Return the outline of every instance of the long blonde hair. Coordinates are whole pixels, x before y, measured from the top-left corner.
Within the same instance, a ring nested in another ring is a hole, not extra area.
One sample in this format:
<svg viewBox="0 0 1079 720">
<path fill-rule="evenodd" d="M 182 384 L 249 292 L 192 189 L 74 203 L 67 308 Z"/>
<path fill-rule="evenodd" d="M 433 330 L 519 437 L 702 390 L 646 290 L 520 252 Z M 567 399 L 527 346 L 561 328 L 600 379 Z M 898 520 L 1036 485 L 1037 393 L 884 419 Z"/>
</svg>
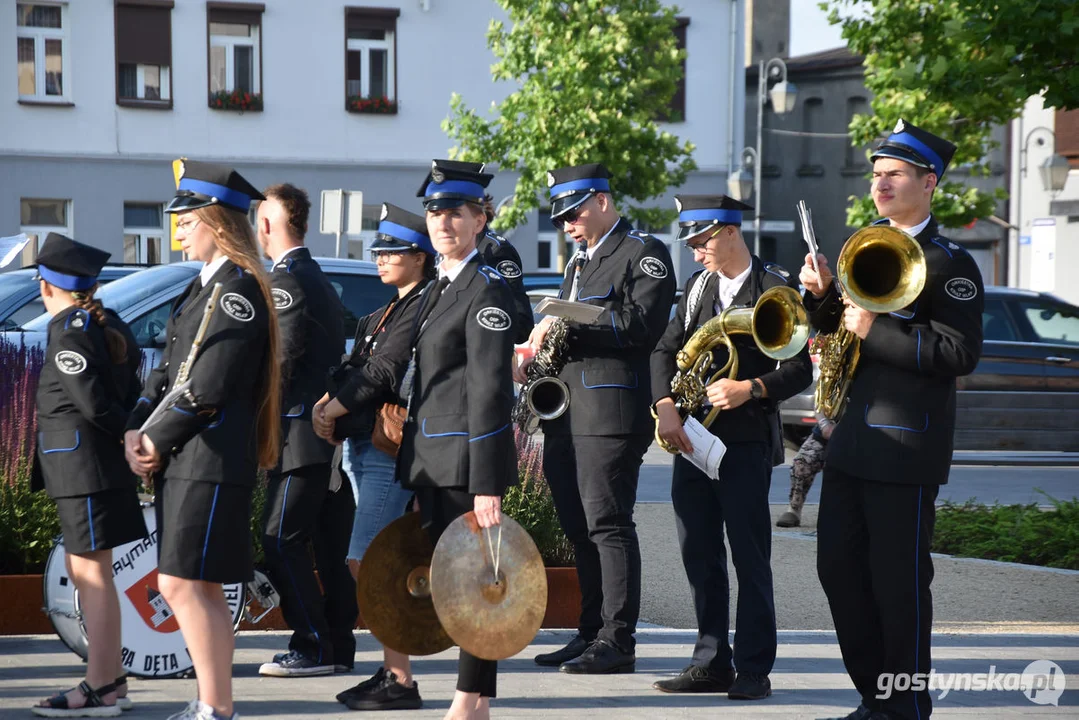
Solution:
<svg viewBox="0 0 1079 720">
<path fill-rule="evenodd" d="M 258 461 L 261 468 L 270 469 L 277 465 L 281 444 L 280 427 L 281 395 L 280 365 L 278 361 L 279 345 L 279 330 L 271 290 L 270 278 L 264 268 L 255 235 L 246 215 L 219 205 L 211 205 L 195 209 L 193 213 L 213 231 L 217 248 L 235 264 L 250 273 L 257 281 L 265 302 L 269 318 L 269 351 L 264 358 L 260 384 L 257 390 L 262 400 L 258 414 L 256 429 L 258 440 Z"/>
</svg>

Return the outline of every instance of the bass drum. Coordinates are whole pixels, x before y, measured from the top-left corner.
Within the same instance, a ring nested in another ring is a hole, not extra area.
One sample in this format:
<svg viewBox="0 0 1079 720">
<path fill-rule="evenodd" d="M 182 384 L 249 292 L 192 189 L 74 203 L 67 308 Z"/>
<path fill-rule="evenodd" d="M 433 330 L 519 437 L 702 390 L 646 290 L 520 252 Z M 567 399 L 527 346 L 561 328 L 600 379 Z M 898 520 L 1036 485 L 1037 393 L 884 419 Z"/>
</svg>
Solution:
<svg viewBox="0 0 1079 720">
<path fill-rule="evenodd" d="M 121 613 L 122 664 L 126 673 L 141 677 L 175 677 L 192 670 L 193 666 L 177 621 L 158 588 L 156 520 L 152 503 L 143 503 L 143 514 L 149 534 L 148 538 L 113 548 L 113 574 L 119 598 Z M 88 644 L 77 591 L 66 570 L 66 555 L 62 538 L 57 539 L 46 565 L 43 594 L 46 612 L 56 632 L 67 647 L 85 660 L 88 655 Z M 245 590 L 243 582 L 223 585 L 235 629 L 239 625 L 245 607 Z"/>
</svg>

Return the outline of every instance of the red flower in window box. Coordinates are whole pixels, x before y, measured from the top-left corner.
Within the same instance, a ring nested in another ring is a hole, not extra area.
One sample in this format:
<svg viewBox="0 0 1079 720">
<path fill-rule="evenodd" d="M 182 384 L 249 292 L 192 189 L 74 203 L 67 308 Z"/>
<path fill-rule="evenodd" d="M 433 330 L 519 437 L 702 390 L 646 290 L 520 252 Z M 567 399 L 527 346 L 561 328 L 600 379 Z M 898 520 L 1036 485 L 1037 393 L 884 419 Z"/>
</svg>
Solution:
<svg viewBox="0 0 1079 720">
<path fill-rule="evenodd" d="M 348 96 L 346 99 L 346 110 L 351 113 L 368 114 L 396 114 L 398 110 L 398 102 L 389 99 L 385 96 L 370 97 L 354 96 Z"/>
<path fill-rule="evenodd" d="M 219 91 L 209 95 L 209 106 L 213 109 L 234 110 L 242 112 L 247 111 L 259 111 L 263 110 L 262 94 L 235 90 L 233 91 Z"/>
</svg>

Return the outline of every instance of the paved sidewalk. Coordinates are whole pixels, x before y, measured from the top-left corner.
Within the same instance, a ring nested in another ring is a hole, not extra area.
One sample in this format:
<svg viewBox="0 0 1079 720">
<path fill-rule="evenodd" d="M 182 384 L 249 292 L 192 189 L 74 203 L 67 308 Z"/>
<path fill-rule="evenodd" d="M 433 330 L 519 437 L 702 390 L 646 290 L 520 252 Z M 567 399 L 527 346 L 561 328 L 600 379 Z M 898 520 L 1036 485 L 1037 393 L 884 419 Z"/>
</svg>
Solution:
<svg viewBox="0 0 1079 720">
<path fill-rule="evenodd" d="M 569 676 L 537 667 L 530 658 L 567 641 L 569 633 L 543 631 L 525 652 L 500 664 L 499 697 L 492 705 L 494 718 L 616 718 L 620 720 L 658 720 L 662 718 L 811 718 L 847 714 L 858 702 L 844 671 L 832 633 L 781 632 L 778 659 L 772 677 L 774 695 L 768 700 L 750 703 L 729 701 L 725 696 L 687 696 L 658 693 L 649 687 L 653 681 L 681 670 L 696 635 L 692 632 L 648 627 L 639 633 L 637 674 L 598 677 Z M 1034 704 L 1018 691 L 954 691 L 935 703 L 934 717 L 991 719 L 1028 717 L 1079 718 L 1079 635 L 934 635 L 934 670 L 944 673 L 987 673 L 993 665 L 996 673 L 1021 673 L 1032 660 L 1054 660 L 1067 674 L 1067 687 L 1058 706 Z M 360 716 L 332 700 L 335 694 L 373 670 L 381 655 L 369 634 L 360 632 L 356 674 L 302 679 L 259 678 L 257 667 L 287 645 L 286 633 L 254 631 L 238 635 L 235 671 L 236 710 L 245 718 L 355 718 Z M 0 718 L 31 718 L 28 706 L 46 694 L 76 684 L 82 676 L 82 663 L 53 636 L 0 637 Z M 378 718 L 441 718 L 450 704 L 455 682 L 456 650 L 415 661 L 415 671 L 425 703 L 424 710 L 380 713 Z M 137 708 L 123 716 L 128 720 L 163 718 L 180 709 L 196 693 L 194 680 L 131 680 L 131 696 Z"/>
</svg>

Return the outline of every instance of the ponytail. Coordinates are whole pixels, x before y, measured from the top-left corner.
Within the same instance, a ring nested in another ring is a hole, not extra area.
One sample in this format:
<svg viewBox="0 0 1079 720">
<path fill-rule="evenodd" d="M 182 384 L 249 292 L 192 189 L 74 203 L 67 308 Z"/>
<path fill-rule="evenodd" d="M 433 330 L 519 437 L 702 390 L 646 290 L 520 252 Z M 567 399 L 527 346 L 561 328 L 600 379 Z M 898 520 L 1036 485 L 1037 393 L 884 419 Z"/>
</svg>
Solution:
<svg viewBox="0 0 1079 720">
<path fill-rule="evenodd" d="M 98 286 L 96 285 L 86 291 L 75 291 L 71 293 L 75 305 L 88 313 L 97 325 L 103 328 L 107 347 L 112 363 L 119 365 L 127 361 L 128 347 L 127 341 L 123 334 L 114 328 L 108 326 L 107 316 L 103 304 L 93 296 Z"/>
</svg>

